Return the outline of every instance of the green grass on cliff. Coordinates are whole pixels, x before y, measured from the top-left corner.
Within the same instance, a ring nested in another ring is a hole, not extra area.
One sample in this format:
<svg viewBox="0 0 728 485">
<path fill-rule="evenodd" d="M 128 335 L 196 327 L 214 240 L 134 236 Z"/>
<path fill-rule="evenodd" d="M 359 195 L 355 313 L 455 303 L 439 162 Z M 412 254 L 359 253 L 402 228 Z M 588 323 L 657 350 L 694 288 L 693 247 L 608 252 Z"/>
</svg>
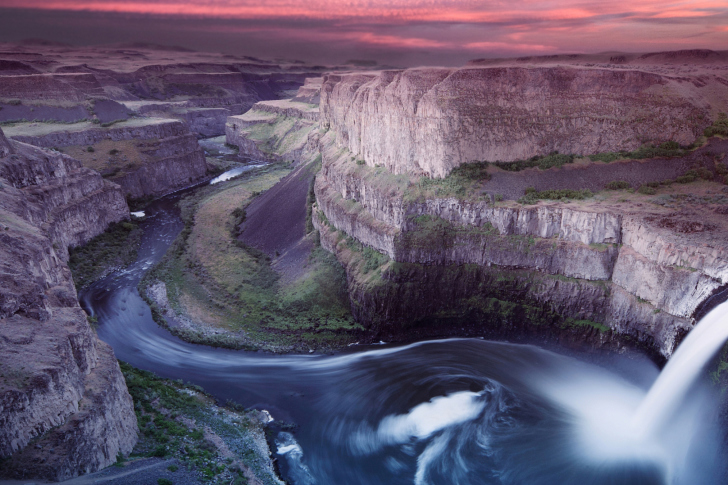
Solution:
<svg viewBox="0 0 728 485">
<path fill-rule="evenodd" d="M 594 195 L 589 189 L 579 190 L 574 190 L 566 189 L 538 191 L 534 187 L 530 187 L 525 190 L 525 195 L 518 200 L 519 203 L 524 204 L 534 204 L 541 200 L 559 200 L 563 201 L 574 200 L 582 200 L 590 198 Z"/>
<path fill-rule="evenodd" d="M 111 224 L 105 232 L 95 237 L 84 245 L 69 249 L 69 264 L 77 291 L 108 273 L 113 269 L 126 266 L 136 260 L 138 248 L 141 240 L 142 231 L 137 221 L 127 221 Z"/>
<path fill-rule="evenodd" d="M 139 429 L 139 440 L 131 455 L 175 458 L 189 469 L 194 471 L 200 480 L 206 483 L 223 484 L 233 483 L 240 485 L 248 483 L 243 470 L 249 468 L 262 483 L 269 485 L 277 483 L 263 446 L 264 430 L 257 411 L 246 411 L 232 402 L 228 407 L 216 406 L 213 398 L 205 393 L 200 387 L 178 381 L 162 379 L 150 372 L 139 370 L 124 362 L 119 363 L 133 401 Z"/>
</svg>

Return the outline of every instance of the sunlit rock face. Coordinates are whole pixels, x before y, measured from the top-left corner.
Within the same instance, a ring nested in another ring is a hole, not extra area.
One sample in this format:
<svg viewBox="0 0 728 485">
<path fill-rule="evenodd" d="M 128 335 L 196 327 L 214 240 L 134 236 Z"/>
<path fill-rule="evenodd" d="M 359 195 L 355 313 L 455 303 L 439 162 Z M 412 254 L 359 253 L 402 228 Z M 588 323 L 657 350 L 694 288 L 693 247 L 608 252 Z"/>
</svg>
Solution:
<svg viewBox="0 0 728 485">
<path fill-rule="evenodd" d="M 460 164 L 475 161 L 512 161 L 553 152 L 583 154 L 635 149 L 647 142 L 657 143 L 672 140 L 685 144 L 692 143 L 709 123 L 707 107 L 695 85 L 657 74 L 632 70 L 616 70 L 561 67 L 499 67 L 448 69 L 426 68 L 365 74 L 325 75 L 321 93 L 321 117 L 324 126 L 335 131 L 337 144 L 347 148 L 371 166 L 382 165 L 394 173 L 419 173 L 441 178 Z"/>
<path fill-rule="evenodd" d="M 70 272 L 66 264 L 68 246 L 82 244 L 105 229 L 109 223 L 128 218 L 128 208 L 118 185 L 103 180 L 99 175 L 68 156 L 7 140 L 0 130 L 0 294 L 0 454 L 4 459 L 2 475 L 19 478 L 36 477 L 61 480 L 99 469 L 115 462 L 117 454 L 130 452 L 136 440 L 137 428 L 133 405 L 113 352 L 107 345 L 99 341 L 89 325 L 85 313 L 79 306 Z"/>
</svg>

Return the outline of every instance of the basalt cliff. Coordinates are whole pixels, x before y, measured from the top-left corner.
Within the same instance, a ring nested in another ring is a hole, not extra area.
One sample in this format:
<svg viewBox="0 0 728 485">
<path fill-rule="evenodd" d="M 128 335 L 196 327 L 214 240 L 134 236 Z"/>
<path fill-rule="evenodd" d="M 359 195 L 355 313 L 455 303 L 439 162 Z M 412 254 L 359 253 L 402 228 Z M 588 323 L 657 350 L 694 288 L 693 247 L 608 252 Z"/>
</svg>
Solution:
<svg viewBox="0 0 728 485">
<path fill-rule="evenodd" d="M 325 75 L 320 96 L 322 169 L 316 179 L 313 224 L 320 230 L 322 245 L 332 251 L 347 268 L 352 310 L 357 320 L 384 337 L 403 329 L 415 336 L 426 325 L 448 326 L 485 328 L 497 336 L 525 328 L 550 335 L 579 330 L 605 342 L 617 335 L 669 356 L 710 299 L 728 288 L 728 226 L 724 183 L 728 146 L 721 138 L 699 138 L 728 102 L 728 90 L 723 83 L 713 83 L 716 94 L 684 79 L 642 71 L 565 66 L 428 69 Z M 539 156 L 556 158 L 555 152 L 569 154 L 568 163 L 538 168 Z M 687 148 L 646 156 L 630 154 L 644 146 L 679 147 Z M 499 163 L 467 165 L 474 162 L 513 161 L 514 165 Z"/>
<path fill-rule="evenodd" d="M 181 121 L 162 118 L 140 118 L 119 122 L 107 128 L 88 122 L 69 124 L 42 125 L 37 123 L 19 123 L 6 129 L 7 137 L 43 148 L 51 148 L 66 153 L 83 162 L 84 166 L 95 169 L 105 178 L 119 185 L 126 196 L 137 199 L 159 196 L 199 181 L 207 175 L 208 169 L 204 155 L 195 137 Z"/>
<path fill-rule="evenodd" d="M 128 219 L 129 211 L 120 188 L 68 156 L 7 139 L 0 130 L 0 325 L 0 455 L 2 459 L 2 476 L 20 479 L 34 477 L 61 480 L 99 469 L 115 462 L 118 454 L 128 454 L 136 441 L 137 426 L 131 398 L 112 350 L 97 338 L 77 300 L 75 288 L 67 265 L 68 247 L 82 244 L 105 229 L 109 223 Z"/>
<path fill-rule="evenodd" d="M 335 133 L 337 145 L 345 148 L 371 166 L 382 165 L 392 172 L 444 177 L 457 165 L 475 161 L 515 161 L 553 152 L 583 154 L 635 149 L 646 143 L 672 140 L 687 145 L 699 136 L 717 110 L 709 104 L 708 90 L 683 79 L 639 70 L 618 70 L 567 66 L 545 67 L 505 67 L 446 69 L 427 68 L 344 75 L 325 75 L 321 92 L 321 124 Z M 726 88 L 716 80 L 713 84 Z"/>
</svg>

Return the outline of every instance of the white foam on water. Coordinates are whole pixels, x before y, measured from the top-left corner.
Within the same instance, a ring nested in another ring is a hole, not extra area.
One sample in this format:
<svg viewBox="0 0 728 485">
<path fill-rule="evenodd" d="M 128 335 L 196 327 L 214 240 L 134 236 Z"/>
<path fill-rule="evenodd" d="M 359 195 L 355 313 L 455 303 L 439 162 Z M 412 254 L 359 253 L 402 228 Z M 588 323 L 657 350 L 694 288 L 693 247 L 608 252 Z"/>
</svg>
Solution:
<svg viewBox="0 0 728 485">
<path fill-rule="evenodd" d="M 292 444 L 284 445 L 279 445 L 277 448 L 277 454 L 282 455 L 288 454 L 289 453 L 294 452 L 302 454 L 302 450 L 300 446 L 296 443 Z"/>
<path fill-rule="evenodd" d="M 443 429 L 475 419 L 482 411 L 485 405 L 482 394 L 468 391 L 462 391 L 439 397 L 435 397 L 428 402 L 417 405 L 404 415 L 391 415 L 384 418 L 380 423 L 377 434 L 382 441 L 390 443 L 407 443 L 411 438 L 424 439 Z"/>
<path fill-rule="evenodd" d="M 251 170 L 264 166 L 266 164 L 253 164 L 235 168 L 227 171 L 216 177 L 211 180 L 210 183 L 212 185 L 222 182 L 227 181 L 244 173 Z"/>
<path fill-rule="evenodd" d="M 143 211 L 137 211 L 133 212 L 130 212 L 130 215 L 137 218 L 141 218 L 145 217 L 145 212 Z"/>
</svg>

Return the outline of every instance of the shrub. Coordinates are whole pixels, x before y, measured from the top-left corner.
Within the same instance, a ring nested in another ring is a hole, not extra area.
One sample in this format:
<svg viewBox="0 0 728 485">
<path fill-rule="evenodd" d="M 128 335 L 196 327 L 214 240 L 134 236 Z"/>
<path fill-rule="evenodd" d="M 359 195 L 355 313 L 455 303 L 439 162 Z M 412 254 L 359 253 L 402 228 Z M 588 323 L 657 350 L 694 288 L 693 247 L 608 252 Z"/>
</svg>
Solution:
<svg viewBox="0 0 728 485">
<path fill-rule="evenodd" d="M 719 113 L 718 118 L 712 125 L 708 127 L 704 130 L 704 134 L 706 137 L 719 136 L 728 136 L 728 115 L 725 113 Z"/>
<path fill-rule="evenodd" d="M 592 197 L 593 193 L 589 189 L 578 190 L 562 189 L 560 190 L 530 191 L 520 199 L 517 201 L 522 204 L 533 204 L 542 199 L 551 200 L 581 200 Z"/>
<path fill-rule="evenodd" d="M 95 152 L 95 151 L 94 147 L 90 146 L 88 146 L 86 150 L 86 151 L 90 153 Z"/>
<path fill-rule="evenodd" d="M 495 194 L 495 201 L 502 201 L 504 198 L 505 197 L 501 194 Z"/>
<path fill-rule="evenodd" d="M 167 450 L 165 445 L 159 445 L 151 452 L 150 452 L 149 456 L 154 457 L 158 457 L 162 458 L 166 456 L 167 454 Z"/>
<path fill-rule="evenodd" d="M 115 149 L 111 149 L 109 152 L 110 155 L 115 155 L 121 152 L 118 149 L 114 148 Z"/>
<path fill-rule="evenodd" d="M 628 182 L 624 181 L 612 181 L 605 185 L 606 189 L 611 190 L 618 190 L 627 189 L 631 187 L 631 186 Z"/>
<path fill-rule="evenodd" d="M 680 146 L 678 142 L 672 141 L 668 141 L 659 145 L 659 148 L 665 150 L 676 150 L 680 148 Z"/>
<path fill-rule="evenodd" d="M 520 171 L 528 168 L 537 167 L 542 170 L 545 170 L 554 167 L 562 167 L 564 164 L 573 163 L 575 155 L 571 154 L 567 155 L 556 152 L 553 152 L 548 155 L 541 157 L 535 156 L 528 160 L 524 160 L 511 162 L 496 162 L 493 164 L 502 169 L 508 171 Z"/>
<path fill-rule="evenodd" d="M 601 161 L 605 163 L 609 163 L 616 160 L 623 158 L 623 157 L 620 153 L 612 152 L 607 152 L 598 154 L 589 155 L 590 160 L 595 161 Z"/>
<path fill-rule="evenodd" d="M 698 176 L 703 179 L 706 180 L 712 180 L 714 176 L 713 172 L 710 170 L 703 167 L 696 169 L 696 171 Z"/>
<path fill-rule="evenodd" d="M 157 485 L 174 485 L 174 483 L 172 480 L 165 478 L 159 478 L 157 481 Z"/>
<path fill-rule="evenodd" d="M 648 195 L 652 195 L 656 194 L 657 190 L 654 188 L 647 185 L 643 185 L 638 188 L 637 192 L 641 194 Z"/>
<path fill-rule="evenodd" d="M 696 178 L 698 177 L 691 175 L 682 175 L 684 176 L 679 176 L 675 179 L 677 183 L 685 184 L 693 182 L 698 179 Z"/>
</svg>

